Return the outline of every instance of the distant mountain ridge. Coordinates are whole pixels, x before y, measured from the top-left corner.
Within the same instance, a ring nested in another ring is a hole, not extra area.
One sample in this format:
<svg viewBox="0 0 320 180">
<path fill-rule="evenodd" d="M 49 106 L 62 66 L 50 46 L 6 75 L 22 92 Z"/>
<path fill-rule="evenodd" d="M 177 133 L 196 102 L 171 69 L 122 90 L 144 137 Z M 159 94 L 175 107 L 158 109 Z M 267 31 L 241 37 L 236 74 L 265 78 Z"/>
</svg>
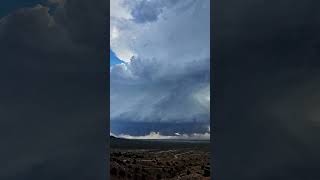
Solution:
<svg viewBox="0 0 320 180">
<path fill-rule="evenodd" d="M 116 139 L 118 138 L 112 135 L 110 135 L 110 139 Z"/>
</svg>

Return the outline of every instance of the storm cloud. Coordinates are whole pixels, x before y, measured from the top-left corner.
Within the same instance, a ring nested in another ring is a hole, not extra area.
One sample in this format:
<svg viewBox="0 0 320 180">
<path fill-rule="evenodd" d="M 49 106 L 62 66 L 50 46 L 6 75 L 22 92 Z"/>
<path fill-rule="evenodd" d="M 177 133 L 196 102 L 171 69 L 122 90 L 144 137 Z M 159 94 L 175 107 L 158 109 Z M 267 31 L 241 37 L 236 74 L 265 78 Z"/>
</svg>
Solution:
<svg viewBox="0 0 320 180">
<path fill-rule="evenodd" d="M 213 58 L 215 62 L 214 77 L 214 107 L 213 118 L 215 119 L 213 136 L 215 140 L 214 148 L 215 164 L 216 169 L 214 176 L 218 179 L 232 180 L 237 179 L 279 179 L 284 180 L 291 179 L 319 179 L 320 144 L 315 140 L 320 137 L 318 120 L 319 88 L 319 27 L 319 14 L 314 7 L 318 6 L 319 2 L 311 1 L 256 1 L 252 0 L 238 1 L 228 0 L 215 3 L 213 8 L 214 36 L 213 44 L 214 48 Z"/>
<path fill-rule="evenodd" d="M 1 98 L 0 109 L 1 148 L 0 179 L 16 180 L 21 179 L 105 179 L 106 175 L 105 164 L 106 150 L 105 146 L 106 140 L 105 135 L 106 89 L 105 69 L 107 68 L 104 55 L 106 40 L 105 41 L 107 2 L 98 0 L 94 1 L 68 0 L 63 1 L 57 0 L 16 10 L 0 18 L 0 81 L 1 85 L 0 94 Z"/>
<path fill-rule="evenodd" d="M 111 48 L 119 58 L 126 62 L 110 67 L 111 131 L 116 134 L 145 135 L 153 131 L 169 136 L 175 133 L 207 133 L 210 117 L 210 30 L 209 1 L 129 1 L 113 1 L 124 10 L 121 15 L 111 9 L 111 20 L 110 24 L 111 40 Z M 127 127 L 135 123 L 140 125 L 140 130 L 135 132 Z M 181 124 L 191 123 L 198 128 L 187 127 Z M 148 13 L 150 11 L 157 14 L 152 15 Z"/>
</svg>

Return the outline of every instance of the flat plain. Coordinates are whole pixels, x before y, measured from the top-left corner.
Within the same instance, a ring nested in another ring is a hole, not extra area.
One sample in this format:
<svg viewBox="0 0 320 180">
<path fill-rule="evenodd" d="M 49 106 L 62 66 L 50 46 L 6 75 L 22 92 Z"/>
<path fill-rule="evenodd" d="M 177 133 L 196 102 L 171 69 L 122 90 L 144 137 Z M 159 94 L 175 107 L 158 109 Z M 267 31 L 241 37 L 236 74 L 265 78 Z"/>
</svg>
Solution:
<svg viewBox="0 0 320 180">
<path fill-rule="evenodd" d="M 110 159 L 110 174 L 112 180 L 188 180 L 210 180 L 210 151 L 209 147 L 210 143 L 209 141 L 194 141 L 172 140 L 132 140 L 117 138 L 111 136 L 110 141 L 111 150 Z"/>
</svg>

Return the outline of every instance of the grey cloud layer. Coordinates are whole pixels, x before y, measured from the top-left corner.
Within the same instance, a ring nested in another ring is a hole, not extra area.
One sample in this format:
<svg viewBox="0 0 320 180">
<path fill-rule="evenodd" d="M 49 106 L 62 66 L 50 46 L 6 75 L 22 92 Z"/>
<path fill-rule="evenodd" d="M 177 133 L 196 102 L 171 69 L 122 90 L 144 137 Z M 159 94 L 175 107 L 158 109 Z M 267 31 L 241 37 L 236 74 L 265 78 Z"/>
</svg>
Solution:
<svg viewBox="0 0 320 180">
<path fill-rule="evenodd" d="M 120 16 L 117 11 L 111 10 L 111 20 L 110 24 L 111 40 L 110 44 L 112 49 L 120 59 L 128 62 L 132 56 L 138 56 L 143 59 L 151 59 L 155 58 L 160 61 L 166 61 L 162 63 L 171 63 L 177 61 L 186 62 L 194 60 L 208 58 L 210 51 L 210 8 L 209 10 L 210 1 L 207 0 L 203 1 L 193 1 L 191 6 L 189 1 L 178 1 L 175 6 L 176 8 L 165 8 L 159 17 L 157 21 L 142 23 L 136 23 L 133 17 L 129 17 L 123 18 L 124 15 Z M 123 14 L 129 14 L 135 6 L 123 5 L 121 12 L 128 12 Z M 123 2 L 121 0 L 114 2 Z M 183 9 L 177 10 L 178 7 Z"/>
<path fill-rule="evenodd" d="M 139 23 L 143 23 L 157 21 L 159 17 L 165 8 L 171 9 L 176 8 L 176 5 L 180 3 L 183 4 L 177 0 L 163 0 L 153 1 L 144 0 L 140 1 L 129 1 L 125 2 L 127 3 L 131 6 L 132 6 L 131 14 L 134 19 L 135 22 Z M 196 2 L 197 1 L 185 1 L 184 7 L 189 6 Z"/>
<path fill-rule="evenodd" d="M 142 135 L 149 134 L 151 130 L 147 124 L 153 123 L 156 124 L 167 123 L 167 129 L 153 127 L 153 131 L 171 135 L 177 132 L 180 133 L 202 133 L 207 132 L 209 122 L 210 84 L 210 30 L 209 1 L 137 1 L 123 2 L 123 6 L 132 16 L 132 18 L 118 18 L 111 13 L 111 34 L 114 38 L 111 42 L 111 47 L 118 56 L 123 57 L 127 56 L 124 52 L 132 52 L 133 57 L 126 63 L 111 67 L 111 126 L 114 125 L 114 131 L 125 134 L 129 133 L 128 128 L 121 128 L 124 132 L 119 131 L 120 121 L 124 127 L 133 122 L 146 123 L 145 125 L 141 124 L 141 129 L 146 128 L 138 133 L 130 131 L 130 135 Z M 192 125 L 200 127 L 197 129 L 182 130 L 174 123 L 189 123 L 192 122 L 200 122 Z M 116 33 L 112 34 L 112 29 L 116 29 Z"/>
<path fill-rule="evenodd" d="M 111 73 L 111 116 L 112 120 L 116 120 L 119 116 L 126 119 L 135 121 L 191 121 L 195 120 L 209 122 L 209 107 L 208 105 L 210 73 L 208 66 L 209 60 L 207 59 L 187 65 L 173 66 L 169 67 L 165 65 L 161 65 L 143 60 L 144 66 L 133 66 L 138 60 L 134 60 L 128 65 L 119 65 L 112 68 Z M 205 92 L 200 91 L 204 88 Z M 122 117 L 126 115 L 128 117 Z"/>
<path fill-rule="evenodd" d="M 318 165 L 320 161 L 320 143 L 315 140 L 320 137 L 316 111 L 314 109 L 319 103 L 319 45 L 319 12 L 314 7 L 318 6 L 320 2 L 312 1 L 285 0 L 280 2 L 247 0 L 241 1 L 231 0 L 215 1 L 214 7 L 214 56 L 216 67 L 214 71 L 215 109 L 214 114 L 216 134 L 214 133 L 215 140 L 216 166 L 216 179 L 237 180 L 274 179 L 278 180 L 319 179 Z"/>
<path fill-rule="evenodd" d="M 103 3 L 100 3 L 101 7 L 96 10 L 101 9 L 100 13 L 94 12 L 90 12 L 90 9 L 96 8 L 95 6 L 90 8 L 90 3 L 67 1 L 57 7 L 53 13 L 49 15 L 49 7 L 38 5 L 32 8 L 21 9 L 1 19 L 0 26 L 0 33 L 1 47 L 4 53 L 1 55 L 8 57 L 8 59 L 19 59 L 23 54 L 23 59 L 28 62 L 22 62 L 25 68 L 29 68 L 38 71 L 48 70 L 53 71 L 93 71 L 98 68 L 94 63 L 88 67 L 89 56 L 98 55 L 98 52 L 104 44 L 104 34 L 105 24 L 100 23 L 105 21 L 105 17 L 101 13 L 103 9 Z M 89 29 L 88 26 L 95 27 Z M 12 53 L 16 51 L 20 53 Z M 15 62 L 8 62 L 9 64 Z M 90 67 L 94 69 L 89 70 Z"/>
<path fill-rule="evenodd" d="M 105 153 L 104 122 L 106 105 L 105 98 L 105 66 L 102 55 L 106 44 L 104 38 L 106 26 L 106 2 L 102 0 L 88 1 L 71 0 L 61 1 L 54 1 L 55 10 L 50 9 L 52 5 L 39 5 L 29 8 L 20 9 L 7 15 L 0 20 L 0 82 L 1 86 L 0 93 L 1 100 L 0 107 L 0 139 L 1 143 L 0 158 L 0 179 L 9 180 L 30 179 L 34 180 L 51 179 L 103 179 L 105 175 L 104 157 Z"/>
</svg>

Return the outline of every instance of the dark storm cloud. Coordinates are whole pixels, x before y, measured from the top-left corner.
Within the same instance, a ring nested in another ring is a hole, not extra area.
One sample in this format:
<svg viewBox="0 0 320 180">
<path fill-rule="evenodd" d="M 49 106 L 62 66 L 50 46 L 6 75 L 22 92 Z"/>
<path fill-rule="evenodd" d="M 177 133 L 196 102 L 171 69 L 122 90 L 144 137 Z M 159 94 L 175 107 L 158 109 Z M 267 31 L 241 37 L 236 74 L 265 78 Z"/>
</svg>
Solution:
<svg viewBox="0 0 320 180">
<path fill-rule="evenodd" d="M 189 8 L 193 8 L 191 7 L 200 2 L 198 1 L 200 0 L 186 0 L 182 1 L 176 0 L 144 0 L 140 1 L 126 1 L 131 8 L 130 12 L 132 16 L 134 21 L 138 23 L 144 23 L 157 21 L 159 17 L 163 12 L 165 10 L 170 9 L 174 9 L 174 11 L 184 11 Z"/>
<path fill-rule="evenodd" d="M 128 2 L 130 1 L 127 2 L 133 6 L 133 7 L 131 11 L 131 14 L 134 19 L 137 23 L 143 23 L 155 21 L 157 20 L 159 15 L 162 13 L 164 8 L 170 8 L 174 7 L 177 3 L 177 0 L 159 0 L 155 1 L 141 0 L 143 1 L 133 2 Z"/>
<path fill-rule="evenodd" d="M 209 0 L 193 1 L 178 1 L 162 0 L 160 1 L 112 1 L 113 7 L 118 7 L 119 11 L 111 10 L 111 39 L 110 46 L 117 56 L 125 62 L 111 67 L 110 76 L 111 133 L 124 134 L 130 136 L 143 136 L 150 133 L 171 136 L 177 133 L 207 133 L 210 120 L 209 113 L 210 96 L 209 92 L 210 86 L 209 80 L 210 66 L 209 42 L 210 32 Z M 151 18 L 145 11 L 152 12 L 159 16 L 157 20 Z M 137 16 L 128 14 L 135 11 L 142 13 Z M 141 125 L 140 129 L 132 128 L 134 123 Z M 184 123 L 198 127 L 185 126 Z M 160 126 L 161 122 L 168 126 Z M 139 18 L 144 21 L 139 23 Z"/>
<path fill-rule="evenodd" d="M 157 6 L 159 5 L 154 6 L 153 4 L 158 4 L 153 2 L 156 2 L 154 1 L 149 1 L 143 0 L 145 1 L 141 1 L 138 5 L 136 5 L 135 9 L 133 9 L 131 13 L 133 17 L 134 17 L 136 21 L 142 23 L 150 21 L 155 21 L 157 20 L 159 15 L 162 11 L 162 7 Z"/>
<path fill-rule="evenodd" d="M 214 107 L 215 131 L 214 135 L 216 142 L 215 146 L 216 168 L 216 178 L 228 180 L 237 179 L 318 179 L 320 175 L 317 170 L 320 157 L 320 144 L 315 139 L 320 138 L 317 108 L 319 104 L 319 85 L 318 81 L 320 77 L 319 60 L 319 12 L 314 8 L 320 5 L 315 1 L 304 2 L 300 1 L 236 1 L 230 0 L 214 4 L 213 12 L 214 16 L 214 52 L 213 56 L 215 60 L 214 79 L 215 84 Z"/>
<path fill-rule="evenodd" d="M 204 133 L 208 131 L 209 117 L 209 83 L 209 76 L 210 72 L 209 67 L 209 60 L 199 60 L 191 63 L 181 64 L 169 67 L 167 64 L 156 63 L 158 61 L 134 59 L 128 64 L 117 65 L 112 67 L 111 74 L 111 128 L 112 132 L 117 134 L 122 133 L 132 135 L 144 135 L 153 131 L 162 133 L 164 135 L 171 135 L 175 133 Z M 134 123 L 141 125 L 138 132 L 136 128 L 130 128 Z M 187 125 L 193 124 L 192 127 Z"/>
<path fill-rule="evenodd" d="M 29 179 L 35 180 L 39 179 L 104 179 L 106 172 L 104 163 L 105 151 L 103 135 L 105 124 L 105 84 L 104 72 L 106 67 L 103 57 L 103 52 L 105 48 L 105 38 L 107 6 L 105 1 L 66 0 L 65 2 L 57 0 L 54 11 L 50 9 L 52 5 L 39 5 L 29 8 L 19 9 L 0 19 L 0 82 L 1 86 L 0 93 L 1 100 L 0 107 L 0 136 L 1 146 L 0 179 L 24 180 Z"/>
</svg>

